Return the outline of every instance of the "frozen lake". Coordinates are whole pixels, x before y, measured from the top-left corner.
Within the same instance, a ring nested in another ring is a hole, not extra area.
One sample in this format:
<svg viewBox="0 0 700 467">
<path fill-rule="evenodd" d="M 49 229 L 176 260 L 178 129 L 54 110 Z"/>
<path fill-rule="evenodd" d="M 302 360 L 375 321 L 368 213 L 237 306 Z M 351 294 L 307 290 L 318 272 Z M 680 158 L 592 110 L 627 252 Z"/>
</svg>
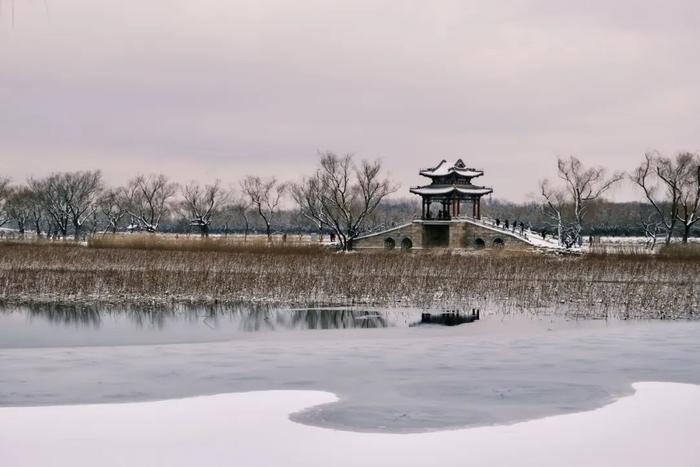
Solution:
<svg viewBox="0 0 700 467">
<path fill-rule="evenodd" d="M 586 321 L 525 314 L 502 315 L 485 313 L 481 321 L 456 327 L 426 326 L 408 327 L 420 318 L 420 310 L 334 309 L 288 309 L 144 310 L 59 310 L 51 307 L 6 309 L 0 313 L 0 407 L 146 401 L 236 392 L 268 390 L 323 390 L 337 395 L 339 400 L 293 414 L 291 419 L 310 425 L 369 432 L 416 432 L 507 423 L 598 408 L 633 392 L 632 382 L 655 381 L 700 384 L 700 322 Z"/>
</svg>

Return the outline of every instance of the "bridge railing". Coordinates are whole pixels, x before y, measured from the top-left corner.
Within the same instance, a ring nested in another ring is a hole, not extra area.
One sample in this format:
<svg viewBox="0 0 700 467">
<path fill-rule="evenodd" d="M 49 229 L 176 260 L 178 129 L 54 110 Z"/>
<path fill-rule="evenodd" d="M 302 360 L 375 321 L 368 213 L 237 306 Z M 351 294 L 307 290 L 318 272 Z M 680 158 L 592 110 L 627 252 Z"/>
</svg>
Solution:
<svg viewBox="0 0 700 467">
<path fill-rule="evenodd" d="M 482 219 L 468 218 L 477 223 L 480 223 L 486 226 L 507 232 L 532 243 L 532 239 L 537 239 L 537 242 L 546 242 L 548 246 L 559 247 L 558 242 L 553 239 L 541 239 L 541 233 L 534 231 L 529 227 L 522 229 L 518 226 L 514 227 L 510 225 L 506 230 L 504 223 L 496 224 L 496 220 L 488 217 L 482 216 Z"/>
</svg>

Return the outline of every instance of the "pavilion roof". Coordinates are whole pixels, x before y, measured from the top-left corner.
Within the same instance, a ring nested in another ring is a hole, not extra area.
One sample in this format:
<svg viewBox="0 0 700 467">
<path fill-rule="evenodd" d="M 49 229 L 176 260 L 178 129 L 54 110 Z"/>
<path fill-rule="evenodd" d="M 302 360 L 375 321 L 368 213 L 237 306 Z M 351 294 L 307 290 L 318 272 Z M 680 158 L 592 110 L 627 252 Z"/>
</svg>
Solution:
<svg viewBox="0 0 700 467">
<path fill-rule="evenodd" d="M 492 188 L 484 187 L 478 187 L 474 186 L 470 187 L 453 185 L 453 186 L 434 187 L 430 186 L 422 187 L 415 187 L 410 189 L 410 192 L 420 195 L 447 195 L 455 193 L 467 195 L 476 195 L 481 196 L 489 194 L 493 192 Z"/>
<path fill-rule="evenodd" d="M 436 167 L 420 170 L 419 174 L 428 177 L 434 177 L 445 176 L 454 173 L 471 178 L 483 175 L 483 171 L 476 169 L 467 167 L 461 159 L 457 159 L 456 161 L 448 161 L 443 159 Z"/>
</svg>

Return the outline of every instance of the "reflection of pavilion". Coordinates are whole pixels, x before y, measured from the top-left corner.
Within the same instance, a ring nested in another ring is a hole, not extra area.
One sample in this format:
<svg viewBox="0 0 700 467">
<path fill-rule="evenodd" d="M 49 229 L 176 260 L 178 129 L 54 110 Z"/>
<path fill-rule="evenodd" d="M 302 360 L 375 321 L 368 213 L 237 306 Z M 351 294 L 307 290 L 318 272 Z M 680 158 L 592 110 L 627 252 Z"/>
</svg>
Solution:
<svg viewBox="0 0 700 467">
<path fill-rule="evenodd" d="M 426 220 L 436 219 L 441 220 L 450 220 L 461 215 L 463 201 L 472 203 L 472 218 L 481 219 L 481 210 L 480 201 L 481 197 L 494 192 L 491 188 L 473 185 L 471 180 L 483 175 L 483 171 L 471 168 L 467 168 L 462 160 L 458 159 L 455 163 L 442 160 L 436 167 L 422 170 L 418 173 L 431 179 L 431 184 L 426 186 L 410 188 L 410 192 L 422 197 L 422 208 L 421 219 Z M 431 206 L 434 202 L 440 204 L 437 212 L 433 213 Z"/>
</svg>

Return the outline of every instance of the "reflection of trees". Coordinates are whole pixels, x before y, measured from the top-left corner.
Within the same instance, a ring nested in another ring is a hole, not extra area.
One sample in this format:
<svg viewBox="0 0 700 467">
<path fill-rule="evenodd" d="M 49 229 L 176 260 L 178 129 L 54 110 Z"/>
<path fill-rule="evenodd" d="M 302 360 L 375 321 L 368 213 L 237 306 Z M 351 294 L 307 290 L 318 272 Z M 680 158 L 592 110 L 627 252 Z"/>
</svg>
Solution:
<svg viewBox="0 0 700 467">
<path fill-rule="evenodd" d="M 387 318 L 383 312 L 360 310 L 349 308 L 316 308 L 294 309 L 282 308 L 264 304 L 241 303 L 229 305 L 164 304 L 86 305 L 70 305 L 50 303 L 42 303 L 22 307 L 31 319 L 43 319 L 55 325 L 100 328 L 107 317 L 117 320 L 124 319 L 140 328 L 150 328 L 160 330 L 166 328 L 169 322 L 179 321 L 191 322 L 193 326 L 202 325 L 212 328 L 219 328 L 233 324 L 240 330 L 249 332 L 282 329 L 333 329 L 356 328 L 381 328 L 389 326 Z M 17 308 L 0 306 L 0 310 L 13 311 Z"/>
<path fill-rule="evenodd" d="M 259 306 L 254 309 L 244 308 L 232 311 L 240 321 L 240 329 L 246 331 L 253 331 L 283 329 L 334 329 L 357 328 L 376 328 L 388 326 L 385 317 L 379 313 L 349 309 L 316 309 L 312 308 L 306 309 L 277 309 L 267 306 Z"/>
<path fill-rule="evenodd" d="M 229 305 L 210 305 L 204 306 L 191 304 L 181 305 L 181 309 L 186 312 L 185 315 L 201 321 L 209 327 L 219 327 L 222 322 L 238 322 L 240 330 L 251 332 L 257 331 L 281 329 L 332 329 L 355 328 L 370 328 L 387 327 L 388 323 L 384 315 L 378 312 L 363 311 L 347 308 L 321 308 L 289 309 L 276 307 L 266 304 L 244 303 Z"/>
<path fill-rule="evenodd" d="M 129 320 L 138 327 L 141 328 L 145 327 L 159 329 L 159 330 L 164 328 L 168 319 L 172 319 L 175 313 L 173 309 L 148 307 L 140 308 L 130 307 L 126 310 L 124 312 Z M 110 314 L 118 314 L 121 312 L 112 310 L 111 309 Z"/>
<path fill-rule="evenodd" d="M 385 318 L 381 315 L 375 312 L 361 311 L 349 309 L 308 309 L 306 310 L 290 310 L 291 320 L 295 327 L 303 327 L 309 329 L 331 329 L 354 328 L 373 328 L 388 327 Z"/>
<path fill-rule="evenodd" d="M 66 326 L 99 328 L 101 325 L 101 314 L 99 310 L 96 306 L 87 306 L 65 305 L 47 303 L 34 305 L 27 307 L 29 319 L 43 319 L 52 324 Z"/>
</svg>

